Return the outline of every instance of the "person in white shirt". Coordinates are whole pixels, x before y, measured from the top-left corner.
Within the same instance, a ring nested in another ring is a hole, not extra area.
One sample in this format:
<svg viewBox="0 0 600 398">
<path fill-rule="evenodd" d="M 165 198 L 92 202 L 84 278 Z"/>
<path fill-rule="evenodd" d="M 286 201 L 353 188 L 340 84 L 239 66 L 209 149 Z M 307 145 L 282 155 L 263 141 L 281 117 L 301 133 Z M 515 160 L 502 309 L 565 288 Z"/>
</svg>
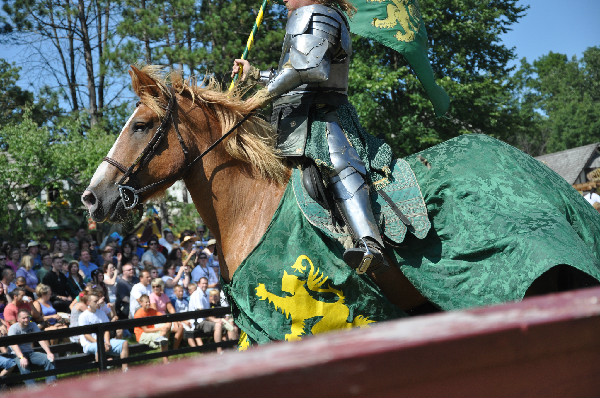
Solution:
<svg viewBox="0 0 600 398">
<path fill-rule="evenodd" d="M 170 229 L 165 229 L 163 232 L 163 237 L 159 239 L 159 244 L 166 248 L 167 252 L 171 254 L 172 248 L 173 250 L 174 245 L 179 244 L 179 240 L 175 240 L 175 237 L 173 233 Z"/>
<path fill-rule="evenodd" d="M 109 322 L 107 315 L 99 308 L 102 303 L 98 295 L 93 292 L 87 298 L 88 309 L 81 314 L 78 321 L 80 326 L 90 325 Z M 127 358 L 129 354 L 128 345 L 128 341 L 114 338 L 111 340 L 109 331 L 105 331 L 104 336 L 104 348 L 107 354 L 118 356 L 122 359 Z M 85 334 L 80 336 L 80 340 L 84 353 L 94 353 L 98 361 L 97 342 L 97 337 L 95 333 Z M 122 369 L 125 373 L 128 369 L 128 364 L 122 364 Z"/>
<path fill-rule="evenodd" d="M 599 196 L 596 192 L 596 188 L 591 188 L 591 190 L 584 195 L 584 197 L 592 206 L 596 203 L 600 203 L 600 194 Z"/>
<path fill-rule="evenodd" d="M 134 318 L 135 313 L 141 306 L 139 302 L 140 297 L 144 294 L 148 296 L 152 293 L 151 282 L 151 275 L 149 271 L 143 270 L 140 274 L 140 282 L 134 285 L 131 290 L 130 295 L 130 313 L 129 318 Z"/>
<path fill-rule="evenodd" d="M 204 277 L 201 277 L 198 283 L 198 289 L 190 296 L 189 310 L 192 311 L 206 309 L 210 308 L 209 296 L 207 292 L 208 286 L 208 279 Z M 203 332 L 204 333 L 213 333 L 215 343 L 222 342 L 223 328 L 222 323 L 212 316 L 205 318 L 200 318 L 196 319 L 196 325 L 195 329 Z M 222 352 L 222 348 L 217 346 L 217 352 Z"/>
</svg>

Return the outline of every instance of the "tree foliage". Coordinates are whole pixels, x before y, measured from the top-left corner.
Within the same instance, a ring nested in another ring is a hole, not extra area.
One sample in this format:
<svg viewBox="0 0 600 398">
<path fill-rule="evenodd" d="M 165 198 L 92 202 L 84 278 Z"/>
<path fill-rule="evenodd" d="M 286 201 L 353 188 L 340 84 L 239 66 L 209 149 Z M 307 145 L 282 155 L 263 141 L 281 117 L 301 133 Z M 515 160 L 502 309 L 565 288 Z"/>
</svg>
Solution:
<svg viewBox="0 0 600 398">
<path fill-rule="evenodd" d="M 590 47 L 584 53 L 583 57 L 579 60 L 575 57 L 568 59 L 566 55 L 551 52 L 530 63 L 524 58 L 514 78 L 517 90 L 515 94 L 521 100 L 521 111 L 527 115 L 531 115 L 534 122 L 523 142 L 536 148 L 536 154 L 559 151 L 600 141 L 600 58 L 600 47 Z"/>
<path fill-rule="evenodd" d="M 75 225 L 80 224 L 84 212 L 80 203 L 80 195 L 91 178 L 101 158 L 108 152 L 114 138 L 98 127 L 82 133 L 82 119 L 87 116 L 64 118 L 53 127 L 40 125 L 33 120 L 31 108 L 27 108 L 21 120 L 4 126 L 0 130 L 5 149 L 0 154 L 0 178 L 3 182 L 0 186 L 0 228 L 0 234 L 9 233 L 13 236 L 20 236 L 25 232 L 45 228 L 44 222 L 50 217 L 59 224 L 67 217 Z"/>
<path fill-rule="evenodd" d="M 0 203 L 0 232 L 20 233 L 36 227 L 23 222 L 31 215 L 59 219 L 67 214 L 83 217 L 79 196 L 131 112 L 127 69 L 130 64 L 149 63 L 182 69 L 186 76 L 211 74 L 228 84 L 233 59 L 240 57 L 260 6 L 260 1 L 221 0 L 2 0 L 5 18 L 0 17 L 0 36 L 30 53 L 29 64 L 16 66 L 0 58 Z M 422 87 L 402 56 L 386 47 L 360 37 L 353 37 L 353 54 L 350 71 L 350 100 L 356 107 L 363 124 L 368 131 L 385 139 L 398 156 L 405 156 L 459 135 L 476 132 L 491 135 L 536 155 L 599 141 L 600 136 L 600 47 L 591 47 L 580 60 L 552 52 L 530 63 L 523 59 L 516 72 L 509 64 L 515 52 L 502 44 L 501 36 L 526 13 L 527 7 L 515 0 L 420 0 L 422 15 L 429 33 L 429 54 L 434 72 L 451 98 L 451 109 L 446 117 L 436 118 Z M 287 12 L 281 4 L 272 4 L 268 9 L 249 56 L 253 65 L 263 70 L 275 66 L 279 58 Z M 43 77 L 37 91 L 24 90 L 18 85 L 20 73 L 33 74 L 37 69 Z M 190 205 L 173 212 L 175 222 L 188 224 L 193 217 Z M 51 200 L 41 200 L 50 191 Z"/>
<path fill-rule="evenodd" d="M 227 82 L 233 59 L 240 57 L 261 3 L 236 0 L 205 0 L 199 3 L 192 0 L 146 0 L 140 1 L 126 0 L 117 32 L 126 40 L 122 48 L 117 50 L 119 59 L 131 63 L 141 60 L 146 63 L 158 64 L 182 69 L 189 75 L 215 74 L 219 80 Z M 256 40 L 260 42 L 251 53 L 252 61 L 259 67 L 270 67 L 277 58 L 283 35 L 282 28 L 285 22 L 281 6 L 277 4 L 268 9 Z"/>
<path fill-rule="evenodd" d="M 500 35 L 521 17 L 526 9 L 518 5 L 516 0 L 498 0 L 482 2 L 475 0 L 420 0 L 421 11 L 429 36 L 429 54 L 434 73 L 440 78 L 439 83 L 448 93 L 451 98 L 451 108 L 446 118 L 434 118 L 432 105 L 428 101 L 420 84 L 401 55 L 383 46 L 361 38 L 354 37 L 354 56 L 351 66 L 350 90 L 351 100 L 358 109 L 361 120 L 369 132 L 386 139 L 398 156 L 405 156 L 464 133 L 482 132 L 504 140 L 508 137 L 512 128 L 522 123 L 511 97 L 508 62 L 514 57 L 513 50 L 505 47 L 501 42 Z"/>
</svg>

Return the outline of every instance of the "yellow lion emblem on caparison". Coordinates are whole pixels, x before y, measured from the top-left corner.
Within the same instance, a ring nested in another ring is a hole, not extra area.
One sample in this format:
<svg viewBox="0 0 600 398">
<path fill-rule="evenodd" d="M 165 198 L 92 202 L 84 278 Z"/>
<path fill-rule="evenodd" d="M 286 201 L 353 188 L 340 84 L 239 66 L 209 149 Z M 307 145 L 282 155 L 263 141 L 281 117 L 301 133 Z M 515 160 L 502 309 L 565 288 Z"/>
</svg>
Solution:
<svg viewBox="0 0 600 398">
<path fill-rule="evenodd" d="M 392 28 L 399 24 L 401 29 L 396 32 L 395 36 L 399 41 L 408 42 L 414 41 L 415 37 L 423 23 L 419 9 L 415 4 L 416 1 L 408 0 L 391 0 L 393 4 L 388 4 L 386 8 L 387 13 L 387 17 L 384 19 L 373 18 L 372 24 L 376 27 L 386 29 Z M 365 0 L 368 2 L 383 2 L 388 0 Z"/>
<path fill-rule="evenodd" d="M 268 291 L 262 282 L 256 288 L 256 294 L 260 300 L 265 300 L 274 305 L 275 309 L 292 320 L 290 333 L 285 335 L 285 341 L 300 340 L 305 333 L 306 320 L 317 317 L 321 318 L 310 330 L 311 334 L 316 334 L 339 329 L 368 326 L 373 321 L 361 315 L 355 317 L 349 323 L 350 311 L 345 302 L 345 297 L 342 291 L 331 287 L 329 283 L 324 287 L 329 278 L 315 269 L 311 260 L 306 255 L 300 255 L 292 266 L 293 270 L 304 275 L 307 268 L 302 261 L 306 261 L 311 266 L 306 280 L 302 280 L 297 276 L 285 271 L 281 281 L 281 290 L 290 295 L 282 298 Z M 334 293 L 337 297 L 335 302 L 320 301 L 314 298 L 310 293 Z"/>
</svg>

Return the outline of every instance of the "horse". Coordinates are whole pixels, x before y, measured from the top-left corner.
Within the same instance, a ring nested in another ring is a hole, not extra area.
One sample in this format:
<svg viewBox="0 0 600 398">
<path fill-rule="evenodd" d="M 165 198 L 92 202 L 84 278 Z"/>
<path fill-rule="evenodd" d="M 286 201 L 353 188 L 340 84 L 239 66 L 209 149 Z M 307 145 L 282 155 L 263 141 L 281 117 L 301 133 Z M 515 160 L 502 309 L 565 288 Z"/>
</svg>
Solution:
<svg viewBox="0 0 600 398">
<path fill-rule="evenodd" d="M 365 327 L 371 322 L 404 316 L 421 308 L 447 310 L 521 299 L 529 294 L 540 294 L 555 290 L 565 272 L 577 282 L 569 288 L 595 284 L 600 280 L 600 215 L 587 209 L 574 190 L 546 167 L 516 149 L 487 137 L 465 137 L 440 145 L 409 159 L 423 192 L 433 226 L 427 238 L 419 240 L 408 235 L 400 247 L 386 249 L 386 257 L 393 263 L 384 273 L 357 276 L 341 261 L 342 245 L 318 232 L 294 208 L 290 186 L 294 165 L 281 158 L 275 149 L 276 133 L 256 112 L 264 100 L 261 93 L 245 100 L 239 92 L 222 92 L 216 83 L 186 80 L 177 72 L 164 77 L 159 67 L 147 66 L 141 69 L 131 67 L 132 88 L 140 100 L 81 197 L 93 220 L 117 222 L 148 199 L 161 195 L 177 180 L 183 179 L 200 216 L 217 240 L 221 276 L 234 311 L 234 317 L 252 343 L 280 339 L 293 340 L 328 328 Z M 337 319 L 325 322 L 323 302 L 329 303 Z M 483 151 L 491 160 L 474 165 L 471 160 Z M 255 258 L 264 268 L 252 269 L 247 258 Z M 524 172 L 532 176 L 519 177 L 519 164 L 528 164 Z M 281 257 L 284 253 L 298 249 L 291 259 Z M 269 306 L 267 310 L 250 308 L 257 304 Z M 312 313 L 306 309 L 314 304 L 320 309 Z M 489 174 L 500 176 L 482 184 Z M 275 218 L 280 219 L 280 226 L 273 226 Z M 499 268 L 499 258 L 508 265 Z M 487 221 L 494 211 L 499 215 Z M 525 192 L 515 192 L 521 186 Z M 269 241 L 277 242 L 269 248 Z"/>
</svg>

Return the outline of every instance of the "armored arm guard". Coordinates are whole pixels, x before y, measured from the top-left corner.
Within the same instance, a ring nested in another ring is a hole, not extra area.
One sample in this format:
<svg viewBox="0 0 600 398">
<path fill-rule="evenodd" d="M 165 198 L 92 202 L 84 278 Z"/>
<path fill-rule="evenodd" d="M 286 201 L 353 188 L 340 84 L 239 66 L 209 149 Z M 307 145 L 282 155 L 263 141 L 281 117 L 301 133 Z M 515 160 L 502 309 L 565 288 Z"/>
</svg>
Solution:
<svg viewBox="0 0 600 398">
<path fill-rule="evenodd" d="M 318 87 L 323 91 L 334 91 L 346 94 L 347 90 L 348 63 L 351 52 L 351 43 L 346 22 L 341 14 L 331 8 L 321 5 L 312 5 L 299 8 L 293 12 L 288 20 L 282 54 L 277 75 L 271 79 L 267 87 L 270 94 L 278 96 L 299 88 L 303 91 L 311 91 Z M 340 71 L 333 71 L 336 67 Z"/>
</svg>

